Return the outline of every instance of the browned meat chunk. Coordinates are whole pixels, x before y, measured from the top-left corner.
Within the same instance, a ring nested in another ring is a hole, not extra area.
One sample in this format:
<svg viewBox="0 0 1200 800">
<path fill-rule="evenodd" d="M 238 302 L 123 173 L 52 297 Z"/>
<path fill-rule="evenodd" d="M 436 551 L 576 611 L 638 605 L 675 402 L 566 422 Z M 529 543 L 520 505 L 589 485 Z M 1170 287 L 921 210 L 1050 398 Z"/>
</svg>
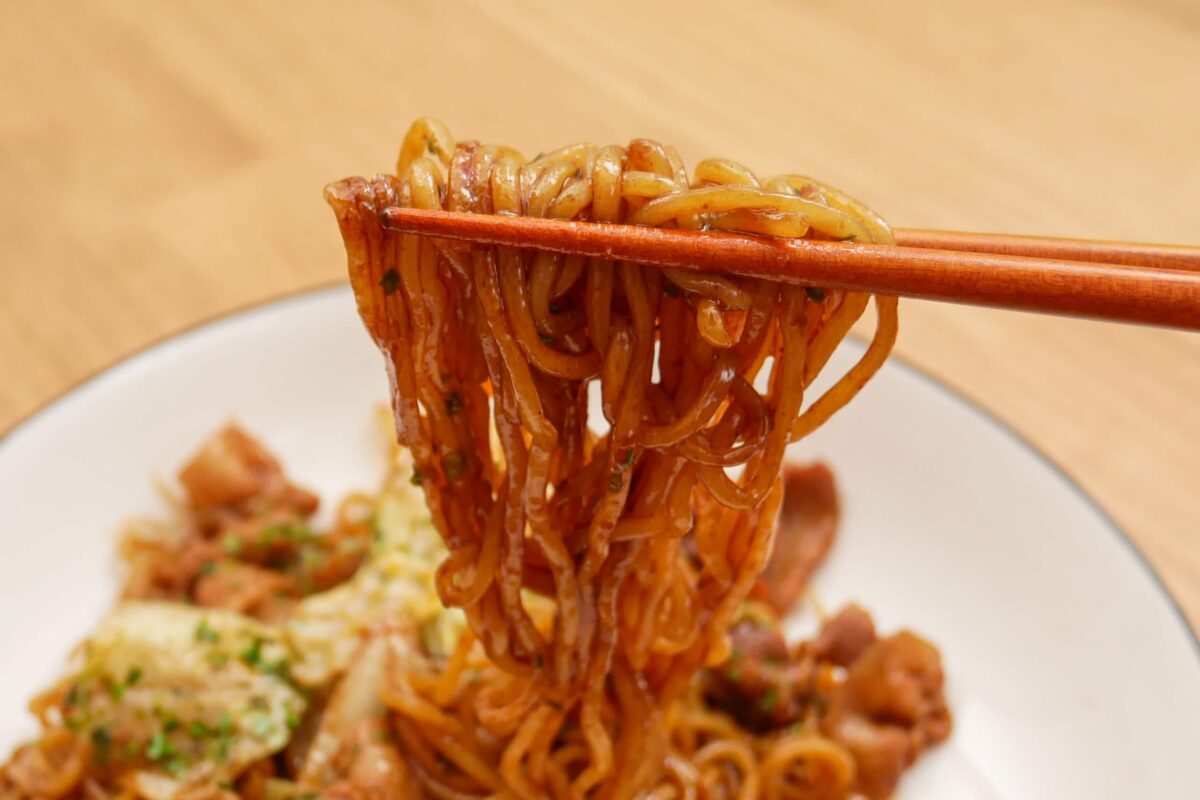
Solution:
<svg viewBox="0 0 1200 800">
<path fill-rule="evenodd" d="M 847 606 L 826 622 L 822 629 L 812 644 L 813 655 L 820 661 L 826 661 L 842 666 L 847 666 L 856 661 L 868 647 L 876 641 L 876 634 L 873 620 L 868 612 L 859 606 L 852 604 Z"/>
<path fill-rule="evenodd" d="M 279 463 L 259 442 L 236 426 L 230 425 L 206 442 L 198 454 L 180 470 L 179 479 L 188 494 L 191 505 L 199 512 L 223 508 L 232 509 L 251 499 L 257 506 L 287 506 L 304 516 L 315 511 L 318 501 L 315 495 L 288 482 Z M 250 509 L 237 509 L 244 513 Z"/>
<path fill-rule="evenodd" d="M 905 631 L 878 641 L 867 648 L 850 666 L 846 681 L 834 694 L 825 726 L 830 734 L 844 743 L 853 754 L 858 765 L 857 790 L 873 800 L 890 796 L 903 772 L 924 749 L 945 739 L 951 731 L 951 718 L 944 697 L 944 678 L 939 653 L 935 647 L 915 634 Z"/>
<path fill-rule="evenodd" d="M 206 607 L 228 609 L 272 621 L 283 618 L 288 607 L 284 600 L 296 594 L 294 582 L 289 576 L 251 565 L 230 561 L 222 561 L 214 569 L 199 577 L 194 590 L 194 598 L 197 604 Z"/>
<path fill-rule="evenodd" d="M 807 466 L 787 466 L 784 470 L 784 495 L 773 551 L 754 591 L 756 598 L 771 605 L 780 615 L 790 611 L 807 586 L 815 571 L 827 555 L 837 532 L 840 510 L 833 474 L 825 464 L 815 463 Z"/>
<path fill-rule="evenodd" d="M 762 732 L 779 729 L 802 719 L 808 710 L 824 702 L 818 687 L 820 675 L 828 672 L 828 667 L 822 668 L 803 647 L 794 653 L 790 653 L 778 628 L 745 620 L 736 624 L 730 633 L 732 647 L 730 659 L 721 667 L 709 673 L 707 695 L 709 702 L 735 717 L 741 725 L 755 731 Z"/>
</svg>

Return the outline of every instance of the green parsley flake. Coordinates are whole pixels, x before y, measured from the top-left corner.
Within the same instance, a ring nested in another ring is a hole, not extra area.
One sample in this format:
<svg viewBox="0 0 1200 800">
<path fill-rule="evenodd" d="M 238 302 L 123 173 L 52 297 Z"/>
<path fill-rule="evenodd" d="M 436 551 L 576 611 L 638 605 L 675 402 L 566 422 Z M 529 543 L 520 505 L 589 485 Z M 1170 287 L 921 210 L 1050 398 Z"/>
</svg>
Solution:
<svg viewBox="0 0 1200 800">
<path fill-rule="evenodd" d="M 167 739 L 166 734 L 162 731 L 158 731 L 154 735 L 146 747 L 146 757 L 152 761 L 158 761 L 175 754 L 175 750 Z"/>
<path fill-rule="evenodd" d="M 261 638 L 255 637 L 251 643 L 239 655 L 239 659 L 248 665 L 256 668 L 260 667 L 262 658 L 262 649 L 264 642 Z"/>
<path fill-rule="evenodd" d="M 209 623 L 207 617 L 200 619 L 195 630 L 195 639 L 198 641 L 213 644 L 219 640 L 219 634 Z"/>
<path fill-rule="evenodd" d="M 263 714 L 254 714 L 250 720 L 251 729 L 255 735 L 261 738 L 265 738 L 271 734 L 274 730 L 274 726 L 269 717 Z"/>
<path fill-rule="evenodd" d="M 457 481 L 467 472 L 467 460 L 465 454 L 460 450 L 454 450 L 444 456 L 442 460 L 442 466 L 447 478 L 452 481 Z"/>
<path fill-rule="evenodd" d="M 167 772 L 175 778 L 186 772 L 190 765 L 187 759 L 178 755 L 173 755 L 163 764 Z"/>
<path fill-rule="evenodd" d="M 379 286 L 383 289 L 385 296 L 390 296 L 398 290 L 401 282 L 400 276 L 397 270 L 393 269 L 388 269 L 379 280 Z"/>
<path fill-rule="evenodd" d="M 317 537 L 309 526 L 301 520 L 293 520 L 274 523 L 263 528 L 258 535 L 258 542 L 268 546 L 280 541 L 285 541 L 303 544 L 311 541 Z"/>
</svg>

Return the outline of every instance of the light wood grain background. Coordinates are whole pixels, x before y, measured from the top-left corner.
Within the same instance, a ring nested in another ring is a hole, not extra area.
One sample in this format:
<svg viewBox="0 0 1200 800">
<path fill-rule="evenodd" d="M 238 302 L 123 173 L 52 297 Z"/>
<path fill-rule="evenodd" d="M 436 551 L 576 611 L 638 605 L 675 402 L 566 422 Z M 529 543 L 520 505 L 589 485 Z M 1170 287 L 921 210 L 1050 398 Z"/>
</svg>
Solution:
<svg viewBox="0 0 1200 800">
<path fill-rule="evenodd" d="M 319 192 L 327 179 L 388 168 L 405 127 L 416 115 L 439 115 L 461 136 L 513 143 L 528 152 L 580 139 L 620 142 L 643 135 L 675 143 L 689 161 L 714 153 L 740 159 L 762 170 L 811 171 L 861 196 L 899 225 L 1186 242 L 1200 242 L 1200 5 L 1192 0 L 941 2 L 755 2 L 455 3 L 155 2 L 7 3 L 0 38 L 0 430 L 73 384 L 145 344 L 220 312 L 343 277 L 341 245 Z M 1063 466 L 1129 531 L 1198 626 L 1200 614 L 1200 335 L 907 302 L 898 352 L 999 415 Z"/>
</svg>

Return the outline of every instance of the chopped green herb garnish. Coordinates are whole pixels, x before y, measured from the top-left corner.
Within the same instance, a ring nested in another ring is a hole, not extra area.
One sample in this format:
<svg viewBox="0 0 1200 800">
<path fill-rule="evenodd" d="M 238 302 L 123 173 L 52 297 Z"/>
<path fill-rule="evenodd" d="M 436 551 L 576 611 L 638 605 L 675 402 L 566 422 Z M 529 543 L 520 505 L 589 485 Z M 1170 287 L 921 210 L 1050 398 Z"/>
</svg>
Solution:
<svg viewBox="0 0 1200 800">
<path fill-rule="evenodd" d="M 128 671 L 125 678 L 125 685 L 130 687 L 136 685 L 140 680 L 143 674 L 141 667 L 133 666 Z"/>
<path fill-rule="evenodd" d="M 265 737 L 271 734 L 274 730 L 274 726 L 268 716 L 261 714 L 255 714 L 251 721 L 251 729 L 256 736 Z"/>
<path fill-rule="evenodd" d="M 447 478 L 453 481 L 457 481 L 466 473 L 467 467 L 467 462 L 465 454 L 460 450 L 454 450 L 444 456 L 442 460 L 442 466 Z"/>
<path fill-rule="evenodd" d="M 210 652 L 207 656 L 207 660 L 210 665 L 214 667 L 221 667 L 227 664 L 229 660 L 229 654 L 222 652 Z"/>
<path fill-rule="evenodd" d="M 262 647 L 264 643 L 263 638 L 255 637 L 251 643 L 239 655 L 239 659 L 248 665 L 254 667 L 259 667 L 262 656 Z"/>
<path fill-rule="evenodd" d="M 261 545 L 268 546 L 280 541 L 303 543 L 311 541 L 315 538 L 315 534 L 307 524 L 299 520 L 276 522 L 266 526 L 258 533 L 258 540 Z"/>
<path fill-rule="evenodd" d="M 225 553 L 232 556 L 240 554 L 244 546 L 243 540 L 239 537 L 233 534 L 228 534 L 222 538 L 222 547 Z"/>
<path fill-rule="evenodd" d="M 379 283 L 384 292 L 385 296 L 389 296 L 395 292 L 400 287 L 400 275 L 396 269 L 389 269 L 381 277 Z"/>
<path fill-rule="evenodd" d="M 409 480 L 410 484 L 414 486 L 418 486 L 422 485 L 423 479 L 422 475 L 419 470 L 415 470 Z"/>
<path fill-rule="evenodd" d="M 111 736 L 107 728 L 102 725 L 92 730 L 90 738 L 93 745 L 93 762 L 102 766 L 108 764 L 112 740 Z"/>
<path fill-rule="evenodd" d="M 195 640 L 211 644 L 216 643 L 219 639 L 219 634 L 209 623 L 207 617 L 200 620 L 195 630 Z"/>
<path fill-rule="evenodd" d="M 123 696 L 125 688 L 123 684 L 112 681 L 108 679 L 105 679 L 104 686 L 106 692 L 114 701 L 119 702 Z"/>
<path fill-rule="evenodd" d="M 625 453 L 620 465 L 622 469 L 627 469 L 633 464 L 635 456 L 634 449 L 629 447 L 625 452 Z"/>
<path fill-rule="evenodd" d="M 286 711 L 285 722 L 290 729 L 296 729 L 301 723 L 301 716 L 293 709 L 289 707 Z"/>
<path fill-rule="evenodd" d="M 202 739 L 207 737 L 210 733 L 210 730 L 204 722 L 199 720 L 194 720 L 189 725 L 189 731 L 193 737 Z"/>
<path fill-rule="evenodd" d="M 199 574 L 202 576 L 209 576 L 213 574 L 217 571 L 218 565 L 216 561 L 209 560 L 204 562 L 199 569 Z"/>
<path fill-rule="evenodd" d="M 146 754 L 147 758 L 153 761 L 158 761 L 175 753 L 174 749 L 168 740 L 164 732 L 158 731 L 154 735 L 146 747 Z"/>
<path fill-rule="evenodd" d="M 774 709 L 778 702 L 779 698 L 779 694 L 778 689 L 772 688 L 765 693 L 760 702 L 760 707 L 762 711 L 769 713 Z"/>
<path fill-rule="evenodd" d="M 281 658 L 270 664 L 263 664 L 260 659 L 259 665 L 263 672 L 275 675 L 281 678 L 287 679 L 290 672 L 290 661 L 286 658 Z"/>
<path fill-rule="evenodd" d="M 215 729 L 214 738 L 214 759 L 216 763 L 221 764 L 227 761 L 234 734 L 232 719 L 227 712 L 222 712 Z"/>
<path fill-rule="evenodd" d="M 733 667 L 727 671 L 726 675 L 727 679 L 735 683 L 740 681 L 741 675 L 741 670 L 737 667 Z"/>
<path fill-rule="evenodd" d="M 229 750 L 232 743 L 230 737 L 221 737 L 216 742 L 214 752 L 214 761 L 218 764 L 223 764 L 228 760 Z"/>
<path fill-rule="evenodd" d="M 174 755 L 165 762 L 164 767 L 168 773 L 174 777 L 177 777 L 183 773 L 189 768 L 190 764 L 186 759 L 178 755 Z"/>
</svg>

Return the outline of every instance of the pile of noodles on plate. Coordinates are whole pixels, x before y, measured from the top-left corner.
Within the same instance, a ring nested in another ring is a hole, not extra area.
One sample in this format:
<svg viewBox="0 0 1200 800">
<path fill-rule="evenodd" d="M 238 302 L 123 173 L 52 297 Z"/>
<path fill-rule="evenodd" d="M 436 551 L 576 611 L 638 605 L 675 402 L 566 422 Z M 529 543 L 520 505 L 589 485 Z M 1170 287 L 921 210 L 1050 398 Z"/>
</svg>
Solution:
<svg viewBox="0 0 1200 800">
<path fill-rule="evenodd" d="M 859 361 L 815 400 L 804 395 L 871 298 L 863 295 L 619 262 L 427 239 L 386 229 L 382 212 L 396 206 L 750 232 L 774 236 L 889 242 L 889 228 L 861 203 L 814 179 L 789 175 L 765 180 L 729 160 L 701 161 L 690 181 L 675 150 L 641 139 L 623 147 L 570 146 L 527 161 L 511 148 L 454 141 L 440 123 L 420 119 L 405 138 L 395 174 L 341 181 L 325 190 L 343 232 L 358 309 L 385 358 L 392 386 L 398 464 L 377 496 L 348 498 L 329 532 L 313 532 L 314 496 L 288 482 L 274 457 L 236 428 L 221 432 L 180 474 L 187 496 L 172 535 L 143 531 L 127 540 L 128 598 L 83 647 L 79 667 L 33 705 L 46 731 L 0 772 L 0 797 L 285 798 L 885 798 L 921 752 L 950 733 L 936 648 L 908 631 L 880 638 L 868 613 L 854 605 L 826 618 L 814 638 L 788 646 L 779 627 L 833 541 L 839 512 L 832 477 L 822 466 L 785 466 L 784 450 L 847 404 L 885 360 L 896 334 L 896 299 L 876 296 L 877 333 Z M 174 653 L 156 677 L 136 660 L 158 648 Z M 163 717 L 153 686 L 183 699 Z"/>
</svg>

